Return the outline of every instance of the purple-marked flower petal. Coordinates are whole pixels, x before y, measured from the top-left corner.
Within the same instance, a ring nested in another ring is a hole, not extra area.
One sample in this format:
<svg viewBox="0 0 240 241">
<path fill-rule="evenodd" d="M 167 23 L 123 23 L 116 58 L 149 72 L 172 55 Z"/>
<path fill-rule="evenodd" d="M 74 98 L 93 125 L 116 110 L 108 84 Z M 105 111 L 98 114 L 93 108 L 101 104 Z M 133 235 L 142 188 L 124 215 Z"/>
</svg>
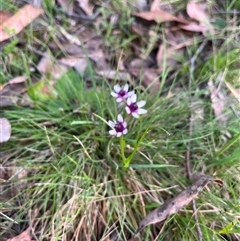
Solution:
<svg viewBox="0 0 240 241">
<path fill-rule="evenodd" d="M 115 122 L 111 121 L 108 121 L 108 124 L 112 127 L 116 126 L 115 125 Z"/>
<path fill-rule="evenodd" d="M 118 94 L 114 92 L 111 92 L 111 95 L 114 97 L 118 97 Z"/>
<path fill-rule="evenodd" d="M 135 102 L 137 101 L 137 97 L 136 94 L 133 94 L 132 96 L 127 99 L 127 107 L 126 105 L 125 109 L 128 114 L 132 114 L 133 117 L 138 118 L 139 118 L 140 113 L 141 114 L 143 114 L 147 113 L 147 110 L 140 108 L 143 107 L 146 103 L 146 101 L 142 100 L 143 101 Z"/>
<path fill-rule="evenodd" d="M 122 135 L 127 133 L 128 132 L 127 127 L 127 122 L 123 120 L 123 118 L 121 114 L 118 114 L 117 119 L 117 121 L 115 122 L 112 121 L 108 121 L 109 124 L 112 128 L 113 129 L 109 131 L 110 136 L 111 135 L 115 135 L 116 137 L 120 137 Z"/>
<path fill-rule="evenodd" d="M 123 99 L 120 97 L 119 96 L 116 100 L 116 102 L 122 102 Z"/>
<path fill-rule="evenodd" d="M 116 135 L 116 137 L 120 137 L 122 134 L 122 132 L 118 132 Z"/>
<path fill-rule="evenodd" d="M 113 87 L 114 88 L 114 92 L 111 92 L 111 95 L 116 98 L 117 103 L 118 102 L 122 102 L 125 98 L 126 99 L 134 94 L 134 91 L 132 91 L 128 92 L 129 86 L 130 85 L 126 84 L 122 87 L 121 88 L 119 84 L 118 84 Z"/>
<path fill-rule="evenodd" d="M 126 106 L 125 109 L 128 114 L 132 113 L 131 112 L 128 106 Z"/>
<path fill-rule="evenodd" d="M 132 91 L 128 92 L 128 97 L 131 97 L 135 92 L 136 91 Z"/>
<path fill-rule="evenodd" d="M 138 112 L 138 114 L 146 114 L 147 112 L 147 110 L 143 109 L 139 109 Z"/>
<path fill-rule="evenodd" d="M 119 121 L 117 122 L 123 122 L 123 118 L 121 114 L 118 114 L 117 120 Z"/>
<path fill-rule="evenodd" d="M 120 92 L 121 88 L 118 84 L 113 87 L 116 93 Z"/>
<path fill-rule="evenodd" d="M 146 103 L 146 101 L 139 101 L 137 104 L 137 105 L 139 108 L 143 107 Z"/>
<path fill-rule="evenodd" d="M 109 133 L 111 135 L 116 135 L 117 134 L 116 130 L 110 130 Z"/>
<path fill-rule="evenodd" d="M 135 103 L 137 99 L 137 95 L 135 94 L 133 94 L 130 98 L 132 103 Z"/>
<path fill-rule="evenodd" d="M 132 116 L 136 118 L 139 118 L 139 115 L 136 113 L 132 113 Z"/>
<path fill-rule="evenodd" d="M 124 91 L 127 92 L 128 92 L 129 86 L 128 84 L 125 84 L 123 88 Z"/>
<path fill-rule="evenodd" d="M 128 130 L 126 128 L 123 132 L 124 135 L 128 133 Z"/>
</svg>

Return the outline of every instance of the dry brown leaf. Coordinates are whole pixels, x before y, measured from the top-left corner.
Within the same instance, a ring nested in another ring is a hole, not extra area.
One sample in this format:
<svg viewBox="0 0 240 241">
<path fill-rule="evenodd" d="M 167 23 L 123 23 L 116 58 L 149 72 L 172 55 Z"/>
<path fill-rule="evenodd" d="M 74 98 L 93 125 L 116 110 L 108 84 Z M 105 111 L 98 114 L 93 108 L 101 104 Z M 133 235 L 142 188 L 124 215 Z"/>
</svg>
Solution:
<svg viewBox="0 0 240 241">
<path fill-rule="evenodd" d="M 28 78 L 27 76 L 20 76 L 16 77 L 10 80 L 6 83 L 0 86 L 0 92 L 5 86 L 10 85 L 17 84 L 25 82 Z"/>
<path fill-rule="evenodd" d="M 212 102 L 212 106 L 215 116 L 221 124 L 226 124 L 228 118 L 225 114 L 224 116 L 225 111 L 225 107 L 228 105 L 226 97 L 221 93 L 220 89 L 218 89 L 214 86 L 213 81 L 209 81 L 208 84 L 209 89 L 210 93 L 211 100 Z"/>
<path fill-rule="evenodd" d="M 182 25 L 184 24 L 178 25 L 181 29 L 193 32 L 201 32 L 205 35 L 207 31 L 208 29 L 209 31 L 209 27 L 205 25 L 196 23 L 195 22 L 191 22 L 188 24 Z"/>
<path fill-rule="evenodd" d="M 189 23 L 188 22 L 187 20 L 173 16 L 173 15 L 160 9 L 158 10 L 157 10 L 146 12 L 134 13 L 134 16 L 136 16 L 148 21 L 155 21 L 157 23 L 162 23 L 166 22 L 175 21 L 185 24 Z"/>
<path fill-rule="evenodd" d="M 87 67 L 88 63 L 87 59 L 85 58 L 80 58 L 72 56 L 67 56 L 69 57 L 60 58 L 58 62 L 61 64 L 62 64 L 75 68 L 76 70 L 79 74 L 83 74 Z"/>
<path fill-rule="evenodd" d="M 211 182 L 214 182 L 220 186 L 222 186 L 223 182 L 219 179 L 216 179 L 210 176 L 198 173 L 194 173 L 192 177 L 192 185 L 188 186 L 185 190 L 181 192 L 175 197 L 169 200 L 168 200 L 162 205 L 158 208 L 149 213 L 140 223 L 135 235 L 141 231 L 142 229 L 148 225 L 157 223 L 162 221 L 169 217 L 171 215 L 176 213 L 187 205 L 194 199 L 195 199 L 207 184 Z"/>
<path fill-rule="evenodd" d="M 0 42 L 6 40 L 22 31 L 25 27 L 29 24 L 41 14 L 44 12 L 42 8 L 36 8 L 31 5 L 27 5 L 22 8 L 15 14 L 11 17 L 4 21 L 0 26 Z"/>
<path fill-rule="evenodd" d="M 19 235 L 7 240 L 8 241 L 34 241 L 31 239 L 30 232 L 30 228 L 27 229 L 23 232 L 20 234 Z"/>
<path fill-rule="evenodd" d="M 50 57 L 46 56 L 47 57 L 43 57 L 38 64 L 37 67 L 39 71 L 46 75 L 50 75 L 51 77 L 52 78 L 57 79 L 61 77 L 62 75 L 68 71 L 70 67 L 66 65 L 61 65 L 60 63 L 58 64 L 53 62 Z"/>
<path fill-rule="evenodd" d="M 0 25 L 6 20 L 12 16 L 12 14 L 10 12 L 6 11 L 0 11 Z"/>
<path fill-rule="evenodd" d="M 92 8 L 89 4 L 89 0 L 78 0 L 76 1 L 80 4 L 79 5 L 85 13 L 89 16 L 91 16 L 93 13 L 93 6 Z"/>
<path fill-rule="evenodd" d="M 206 4 L 201 4 L 193 2 L 189 2 L 187 5 L 186 9 L 187 13 L 191 18 L 196 20 L 200 22 L 208 22 L 208 16 L 206 12 Z"/>
<path fill-rule="evenodd" d="M 206 13 L 207 5 L 205 4 L 201 4 L 193 2 L 189 2 L 187 5 L 186 11 L 191 18 L 198 21 L 200 23 L 198 24 L 194 22 L 191 22 L 185 26 L 183 25 L 180 26 L 182 29 L 195 32 L 202 32 L 205 36 L 207 31 L 210 31 L 211 34 L 214 34 L 214 30 L 212 25 L 210 23 L 208 14 Z"/>
<path fill-rule="evenodd" d="M 10 139 L 11 133 L 11 125 L 9 121 L 7 120 L 9 119 L 4 118 L 0 118 L 0 143 L 6 142 Z"/>
<path fill-rule="evenodd" d="M 14 78 L 10 80 L 9 80 L 7 84 L 14 85 L 12 84 L 17 84 L 25 82 L 28 78 L 28 76 L 19 76 Z"/>
<path fill-rule="evenodd" d="M 31 105 L 30 101 L 24 93 L 26 90 L 26 86 L 25 81 L 26 81 L 28 77 L 26 76 L 19 76 L 10 80 L 6 83 L 0 86 L 0 102 L 2 107 L 5 106 L 12 106 L 13 104 L 17 104 L 27 106 L 30 104 Z M 35 78 L 31 81 L 36 82 Z"/>
</svg>

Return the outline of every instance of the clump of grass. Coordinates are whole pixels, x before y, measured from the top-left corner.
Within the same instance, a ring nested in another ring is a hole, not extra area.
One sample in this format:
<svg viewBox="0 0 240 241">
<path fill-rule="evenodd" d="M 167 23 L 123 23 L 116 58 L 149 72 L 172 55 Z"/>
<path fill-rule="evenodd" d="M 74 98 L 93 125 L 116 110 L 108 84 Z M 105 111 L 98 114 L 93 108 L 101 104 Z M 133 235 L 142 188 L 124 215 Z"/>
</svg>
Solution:
<svg viewBox="0 0 240 241">
<path fill-rule="evenodd" d="M 187 101 L 174 103 L 173 99 L 162 96 L 149 97 L 146 92 L 141 94 L 147 101 L 148 114 L 143 118 L 140 125 L 134 120 L 130 121 L 128 126 L 129 132 L 125 137 L 127 142 L 126 152 L 131 154 L 136 134 L 150 128 L 128 169 L 119 168 L 121 161 L 120 147 L 116 138 L 111 138 L 108 132 L 110 128 L 95 115 L 98 115 L 108 120 L 117 114 L 117 108 L 110 95 L 111 90 L 108 83 L 104 81 L 98 86 L 89 89 L 85 88 L 83 80 L 76 74 L 66 74 L 57 84 L 56 89 L 59 97 L 42 104 L 35 103 L 35 109 L 19 108 L 13 108 L 3 114 L 11 121 L 13 129 L 12 140 L 2 146 L 3 165 L 11 170 L 11 179 L 5 187 L 3 194 L 8 200 L 3 200 L 1 209 L 5 216 L 1 217 L 0 231 L 3 236 L 6 231 L 14 234 L 29 224 L 29 218 L 35 214 L 35 218 L 32 222 L 34 233 L 41 240 L 76 240 L 80 237 L 85 240 L 101 240 L 115 230 L 122 239 L 126 240 L 132 235 L 141 219 L 151 210 L 165 200 L 173 196 L 189 184 L 185 176 L 185 161 L 186 143 L 191 139 L 193 159 L 192 164 L 195 171 L 208 170 L 209 174 L 216 173 L 226 181 L 225 193 L 219 190 L 205 191 L 198 200 L 200 223 L 205 237 L 212 237 L 219 238 L 219 230 L 235 219 L 233 215 L 239 212 L 237 195 L 239 191 L 235 179 L 223 171 L 221 163 L 230 161 L 231 167 L 227 172 L 237 171 L 239 145 L 239 139 L 231 147 L 232 154 L 227 160 L 228 152 L 227 148 L 217 159 L 213 158 L 217 149 L 221 148 L 223 144 L 215 139 L 215 133 L 221 130 L 210 114 L 209 119 L 213 125 L 200 125 L 194 131 L 193 136 L 189 138 L 189 124 L 188 117 L 190 113 Z M 191 207 L 186 210 L 173 216 L 166 223 L 160 240 L 169 237 L 169 231 L 173 232 L 172 240 L 179 240 L 184 237 L 192 240 L 196 239 L 195 224 L 192 220 Z M 143 239 L 152 239 L 159 231 L 160 225 L 145 229 L 142 235 Z M 224 218 L 218 215 L 231 205 L 231 212 L 225 212 Z M 72 125 L 73 121 L 78 121 L 78 125 Z"/>
<path fill-rule="evenodd" d="M 116 118 L 118 112 L 116 103 L 112 99 L 110 92 L 115 83 L 110 83 L 104 79 L 98 81 L 88 65 L 92 88 L 87 88 L 84 78 L 72 70 L 58 80 L 55 87 L 56 95 L 46 100 L 34 100 L 34 108 L 11 107 L 2 111 L 3 115 L 10 120 L 13 129 L 11 140 L 1 146 L 1 164 L 5 174 L 0 180 L 1 185 L 0 210 L 0 237 L 11 237 L 20 233 L 30 225 L 34 239 L 54 241 L 85 240 L 103 240 L 110 235 L 118 236 L 120 240 L 127 240 L 132 236 L 142 218 L 153 209 L 185 188 L 189 183 L 186 174 L 185 165 L 186 161 L 185 154 L 190 140 L 191 142 L 191 164 L 193 170 L 222 178 L 225 186 L 220 190 L 212 186 L 201 194 L 197 201 L 199 221 L 204 240 L 228 240 L 239 234 L 239 160 L 239 121 L 236 116 L 232 118 L 226 128 L 232 135 L 232 139 L 223 142 L 221 135 L 222 128 L 213 115 L 209 98 L 201 98 L 207 90 L 196 91 L 196 86 L 213 77 L 214 73 L 207 71 L 203 74 L 204 69 L 209 70 L 209 66 L 223 57 L 217 54 L 197 70 L 198 74 L 190 90 L 184 80 L 179 88 L 179 75 L 170 87 L 163 84 L 157 94 L 153 96 L 146 90 L 138 93 L 141 98 L 147 101 L 146 108 L 148 112 L 140 122 L 133 119 L 128 123 L 128 133 L 125 137 L 126 141 L 125 154 L 130 156 L 137 141 L 136 136 L 148 130 L 128 168 L 121 168 L 121 148 L 118 139 L 109 135 L 109 127 L 97 115 L 108 121 Z M 165 223 L 147 227 L 141 234 L 141 240 L 153 240 L 159 235 L 158 240 L 198 240 L 192 208 L 188 206 L 182 211 L 169 218 Z M 194 95 L 197 104 L 205 111 L 204 120 L 194 122 L 193 134 L 189 135 L 190 117 L 193 111 L 189 106 L 189 96 Z M 103 26 L 106 44 L 112 45 L 118 36 L 107 38 L 113 31 L 112 26 Z M 127 30 L 121 37 L 129 37 L 123 46 L 119 40 L 112 50 L 126 48 L 133 37 Z M 126 30 L 124 23 L 120 23 L 118 28 Z M 127 11 L 128 22 L 132 21 Z M 138 85 L 130 86 L 139 90 Z M 167 76 L 167 68 L 162 76 Z M 30 88 L 28 93 L 33 98 Z M 224 56 L 223 63 L 228 62 Z M 225 68 L 221 65 L 217 70 Z M 236 60 L 236 53 L 232 59 Z"/>
</svg>

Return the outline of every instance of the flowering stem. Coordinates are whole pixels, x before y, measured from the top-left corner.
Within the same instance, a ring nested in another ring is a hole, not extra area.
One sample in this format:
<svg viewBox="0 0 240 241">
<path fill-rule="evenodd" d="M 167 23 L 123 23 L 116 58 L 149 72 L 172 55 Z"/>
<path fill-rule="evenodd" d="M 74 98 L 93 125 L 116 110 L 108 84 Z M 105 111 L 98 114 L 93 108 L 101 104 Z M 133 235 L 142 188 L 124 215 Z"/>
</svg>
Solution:
<svg viewBox="0 0 240 241">
<path fill-rule="evenodd" d="M 120 148 L 122 160 L 123 164 L 124 163 L 126 159 L 124 152 L 126 144 L 124 139 L 123 134 L 120 138 Z"/>
<path fill-rule="evenodd" d="M 123 164 L 124 168 L 128 168 L 131 162 L 139 147 L 144 138 L 148 132 L 150 128 L 150 125 L 144 132 L 137 142 L 132 153 L 127 157 L 129 158 L 125 158 L 125 161 L 124 159 Z"/>
</svg>

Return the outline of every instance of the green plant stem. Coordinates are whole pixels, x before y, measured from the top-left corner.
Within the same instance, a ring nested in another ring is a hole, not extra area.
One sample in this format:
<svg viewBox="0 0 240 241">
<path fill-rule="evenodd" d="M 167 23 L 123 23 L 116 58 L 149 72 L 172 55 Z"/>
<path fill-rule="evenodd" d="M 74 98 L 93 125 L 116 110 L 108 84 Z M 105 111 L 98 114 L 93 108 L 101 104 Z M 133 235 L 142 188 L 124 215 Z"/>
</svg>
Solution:
<svg viewBox="0 0 240 241">
<path fill-rule="evenodd" d="M 124 152 L 126 143 L 123 136 L 121 136 L 120 139 L 120 148 L 122 160 L 122 163 L 124 163 L 126 159 L 125 154 Z"/>
</svg>

